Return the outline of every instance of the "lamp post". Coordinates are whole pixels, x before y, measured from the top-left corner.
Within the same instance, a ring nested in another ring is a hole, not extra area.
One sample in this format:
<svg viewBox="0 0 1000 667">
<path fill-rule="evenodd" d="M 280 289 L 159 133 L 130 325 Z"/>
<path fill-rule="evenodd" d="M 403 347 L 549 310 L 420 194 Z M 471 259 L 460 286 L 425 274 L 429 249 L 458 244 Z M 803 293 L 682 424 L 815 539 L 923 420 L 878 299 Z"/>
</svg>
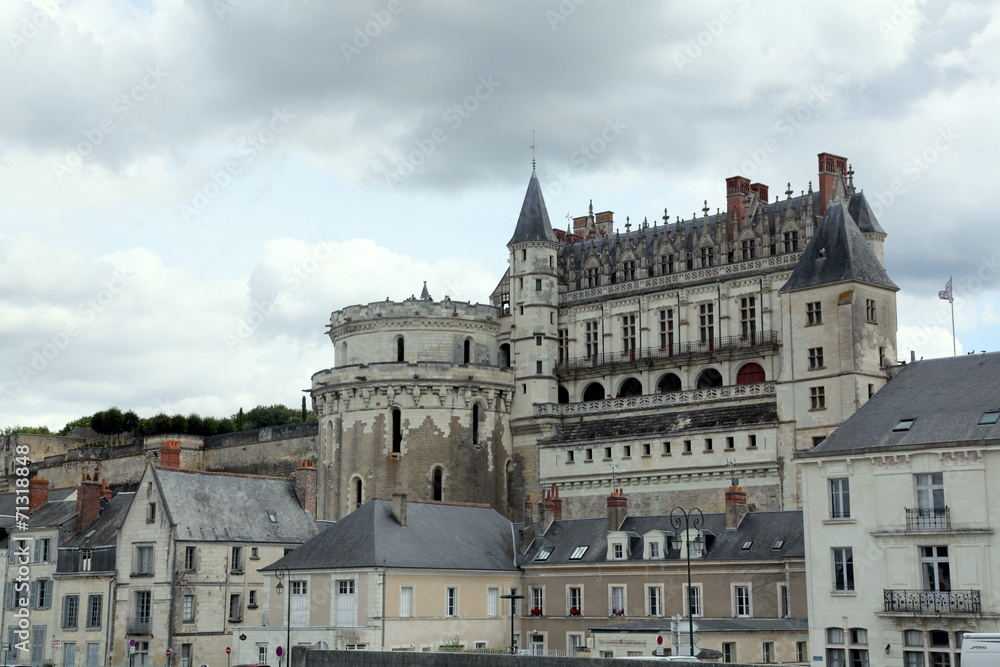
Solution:
<svg viewBox="0 0 1000 667">
<path fill-rule="evenodd" d="M 288 576 L 289 584 L 289 588 L 287 598 L 286 635 L 286 642 L 284 651 L 287 656 L 286 665 L 290 665 L 291 652 L 290 641 L 290 623 L 291 597 L 292 593 L 289 568 L 284 565 L 278 565 L 275 569 L 275 576 L 278 581 L 276 588 L 278 596 L 282 595 L 284 588 L 283 581 Z"/>
<path fill-rule="evenodd" d="M 500 596 L 501 599 L 506 599 L 510 600 L 511 628 L 510 634 L 511 640 L 511 654 L 515 654 L 514 635 L 514 628 L 515 606 L 517 600 L 525 599 L 524 595 L 513 593 Z"/>
<path fill-rule="evenodd" d="M 670 521 L 675 531 L 680 531 L 683 524 L 685 533 L 685 545 L 687 569 L 687 613 L 689 628 L 689 653 L 694 656 L 694 644 L 693 639 L 694 635 L 693 616 L 693 590 L 691 578 L 691 546 L 690 531 L 693 529 L 699 532 L 705 520 L 702 511 L 698 508 L 693 508 L 686 510 L 680 507 L 675 507 L 671 510 Z M 701 538 L 699 533 L 694 542 L 700 542 Z"/>
</svg>

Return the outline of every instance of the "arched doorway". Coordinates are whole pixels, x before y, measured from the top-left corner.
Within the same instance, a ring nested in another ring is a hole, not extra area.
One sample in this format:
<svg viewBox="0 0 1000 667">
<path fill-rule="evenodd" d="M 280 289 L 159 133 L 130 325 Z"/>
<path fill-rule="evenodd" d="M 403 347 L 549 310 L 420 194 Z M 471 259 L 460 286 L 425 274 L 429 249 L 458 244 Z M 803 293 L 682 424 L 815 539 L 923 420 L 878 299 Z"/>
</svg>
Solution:
<svg viewBox="0 0 1000 667">
<path fill-rule="evenodd" d="M 565 386 L 560 385 L 558 388 L 558 400 L 557 398 L 559 404 L 569 404 L 569 393 Z"/>
<path fill-rule="evenodd" d="M 657 386 L 657 391 L 660 393 L 664 393 L 680 391 L 682 387 L 680 378 L 675 373 L 667 373 L 659 379 Z"/>
<path fill-rule="evenodd" d="M 705 370 L 698 376 L 697 385 L 696 385 L 698 389 L 721 387 L 723 384 L 723 379 L 718 370 L 711 368 Z"/>
<path fill-rule="evenodd" d="M 584 401 L 591 401 L 602 400 L 606 398 L 605 390 L 602 384 L 597 382 L 595 382 L 590 384 L 585 388 L 582 399 Z"/>
<path fill-rule="evenodd" d="M 637 396 L 642 395 L 643 391 L 642 384 L 638 379 L 630 377 L 623 382 L 619 389 L 618 396 L 625 397 Z"/>
<path fill-rule="evenodd" d="M 766 380 L 764 369 L 758 363 L 746 363 L 738 372 L 736 380 L 736 384 L 749 384 L 765 382 Z"/>
</svg>

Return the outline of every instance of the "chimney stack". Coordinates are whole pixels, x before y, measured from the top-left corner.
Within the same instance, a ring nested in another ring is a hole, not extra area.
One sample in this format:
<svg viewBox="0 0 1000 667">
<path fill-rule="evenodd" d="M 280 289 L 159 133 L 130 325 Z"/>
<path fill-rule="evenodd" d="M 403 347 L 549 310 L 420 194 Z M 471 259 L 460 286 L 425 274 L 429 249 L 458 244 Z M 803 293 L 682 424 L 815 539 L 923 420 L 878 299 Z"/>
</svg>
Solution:
<svg viewBox="0 0 1000 667">
<path fill-rule="evenodd" d="M 750 190 L 758 195 L 758 198 L 761 203 L 766 204 L 768 203 L 768 186 L 764 184 L 760 183 L 751 183 L 750 186 Z"/>
<path fill-rule="evenodd" d="M 30 480 L 29 485 L 29 497 L 28 512 L 29 514 L 41 506 L 48 502 L 49 484 L 48 480 L 43 477 L 37 477 Z"/>
<path fill-rule="evenodd" d="M 100 514 L 102 487 L 96 478 L 96 472 L 93 479 L 85 475 L 77 489 L 77 500 L 76 505 L 77 513 L 75 527 L 76 533 L 82 533 L 96 521 Z"/>
<path fill-rule="evenodd" d="M 406 527 L 406 518 L 407 494 L 398 492 L 392 494 L 392 512 L 400 526 Z"/>
<path fill-rule="evenodd" d="M 727 205 L 727 219 L 732 220 L 734 212 L 736 213 L 736 221 L 737 225 L 743 224 L 746 213 L 746 197 L 750 192 L 751 185 L 749 179 L 741 176 L 734 176 L 726 179 Z"/>
<path fill-rule="evenodd" d="M 845 177 L 847 169 L 847 159 L 830 153 L 819 153 L 818 158 L 818 168 L 820 200 L 819 216 L 825 214 L 835 189 L 837 177 Z"/>
<path fill-rule="evenodd" d="M 180 469 L 180 459 L 181 449 L 179 441 L 175 440 L 170 440 L 164 442 L 160 450 L 160 468 Z"/>
<path fill-rule="evenodd" d="M 297 497 L 302 507 L 314 518 L 316 517 L 317 505 L 317 493 L 318 473 L 314 462 L 303 460 L 299 465 L 294 476 L 294 486 Z"/>
<path fill-rule="evenodd" d="M 607 516 L 608 520 L 607 529 L 610 532 L 619 530 L 627 516 L 627 499 L 624 495 L 622 489 L 616 489 L 607 497 Z"/>
<path fill-rule="evenodd" d="M 562 501 L 559 497 L 558 485 L 552 484 L 549 491 L 544 494 L 546 510 L 552 520 L 560 520 L 563 518 L 562 509 Z"/>
<path fill-rule="evenodd" d="M 727 490 L 725 494 L 726 516 L 726 530 L 736 530 L 747 513 L 747 493 L 738 485 L 738 479 L 734 478 L 731 485 Z"/>
</svg>

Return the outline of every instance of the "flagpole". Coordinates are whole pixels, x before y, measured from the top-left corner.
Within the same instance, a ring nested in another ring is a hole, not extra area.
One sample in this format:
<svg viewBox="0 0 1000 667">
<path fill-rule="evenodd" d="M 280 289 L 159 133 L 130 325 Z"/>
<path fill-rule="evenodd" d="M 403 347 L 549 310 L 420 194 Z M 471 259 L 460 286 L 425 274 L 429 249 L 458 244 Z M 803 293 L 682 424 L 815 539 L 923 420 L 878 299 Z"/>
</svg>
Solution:
<svg viewBox="0 0 1000 667">
<path fill-rule="evenodd" d="M 952 294 L 952 299 L 950 299 L 951 310 L 951 314 L 953 337 L 953 356 L 957 356 L 957 349 L 955 329 L 954 306 L 954 299 Z M 949 278 L 949 283 L 951 283 L 952 277 Z"/>
</svg>

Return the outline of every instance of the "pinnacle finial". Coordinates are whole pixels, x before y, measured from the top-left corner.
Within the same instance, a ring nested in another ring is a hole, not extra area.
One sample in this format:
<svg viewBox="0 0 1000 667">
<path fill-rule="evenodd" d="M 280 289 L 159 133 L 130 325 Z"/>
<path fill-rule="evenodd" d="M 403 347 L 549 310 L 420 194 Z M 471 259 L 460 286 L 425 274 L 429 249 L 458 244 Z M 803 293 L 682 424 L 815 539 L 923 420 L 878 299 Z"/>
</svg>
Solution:
<svg viewBox="0 0 1000 667">
<path fill-rule="evenodd" d="M 532 130 L 532 143 L 530 147 L 529 147 L 532 152 L 532 163 L 533 173 L 535 170 L 536 165 L 535 152 L 536 147 L 535 138 L 535 132 L 536 131 Z"/>
</svg>

